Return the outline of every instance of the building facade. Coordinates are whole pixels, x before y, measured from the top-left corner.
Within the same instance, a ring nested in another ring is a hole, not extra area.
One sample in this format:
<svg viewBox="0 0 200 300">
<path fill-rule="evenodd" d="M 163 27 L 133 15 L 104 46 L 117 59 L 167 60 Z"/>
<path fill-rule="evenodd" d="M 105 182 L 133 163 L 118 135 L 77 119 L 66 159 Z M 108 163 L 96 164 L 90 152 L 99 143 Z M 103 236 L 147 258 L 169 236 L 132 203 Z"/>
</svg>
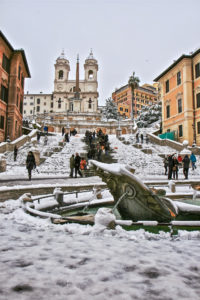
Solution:
<svg viewBox="0 0 200 300">
<path fill-rule="evenodd" d="M 179 142 L 182 142 L 187 139 L 190 145 L 194 144 L 200 145 L 200 49 L 199 49 L 189 55 L 184 54 L 180 57 L 154 80 L 155 81 L 160 83 L 161 89 L 162 111 L 162 133 L 174 131 Z"/>
<path fill-rule="evenodd" d="M 154 104 L 158 101 L 158 93 L 157 88 L 151 85 L 145 84 L 142 86 L 134 90 L 134 95 L 132 95 L 132 91 L 128 84 L 116 90 L 112 93 L 112 97 L 113 101 L 117 104 L 119 114 L 123 116 L 129 118 L 131 117 L 131 109 L 132 97 L 133 99 L 133 108 L 134 106 L 133 114 L 134 118 L 138 118 L 137 117 L 140 113 L 141 109 L 146 106 L 150 106 Z"/>
<path fill-rule="evenodd" d="M 52 94 L 26 94 L 24 98 L 24 107 L 23 109 L 24 117 L 29 116 L 34 114 L 47 113 L 67 113 L 71 112 L 78 113 L 98 113 L 98 80 L 97 82 L 98 65 L 97 61 L 94 57 L 92 51 L 91 51 L 88 57 L 85 61 L 84 66 L 85 75 L 83 80 L 79 80 L 79 58 L 77 58 L 76 71 L 76 78 L 73 80 L 69 80 L 70 66 L 69 60 L 65 56 L 63 51 L 59 57 L 58 57 L 54 66 L 55 67 L 54 90 Z"/>
<path fill-rule="evenodd" d="M 0 142 L 6 141 L 8 139 L 13 140 L 21 136 L 22 132 L 22 118 L 23 108 L 24 86 L 24 82 L 25 78 L 30 78 L 30 74 L 24 50 L 23 49 L 17 50 L 14 49 L 6 38 L 0 30 Z"/>
</svg>

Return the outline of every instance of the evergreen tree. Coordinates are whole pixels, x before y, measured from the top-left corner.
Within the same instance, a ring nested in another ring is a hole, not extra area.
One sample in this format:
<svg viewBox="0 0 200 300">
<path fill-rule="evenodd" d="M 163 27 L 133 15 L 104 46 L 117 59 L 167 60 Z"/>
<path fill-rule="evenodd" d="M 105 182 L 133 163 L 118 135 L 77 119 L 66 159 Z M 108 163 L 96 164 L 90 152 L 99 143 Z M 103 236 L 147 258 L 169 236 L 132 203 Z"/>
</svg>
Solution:
<svg viewBox="0 0 200 300">
<path fill-rule="evenodd" d="M 140 115 L 137 119 L 137 124 L 138 128 L 147 127 L 151 124 L 157 121 L 161 121 L 162 113 L 162 106 L 161 102 L 160 102 L 151 106 L 142 108 Z"/>
<path fill-rule="evenodd" d="M 111 97 L 107 99 L 106 100 L 106 105 L 103 111 L 103 115 L 107 120 L 110 119 L 116 119 L 117 121 L 118 117 L 118 109 L 116 104 L 111 98 Z"/>
</svg>

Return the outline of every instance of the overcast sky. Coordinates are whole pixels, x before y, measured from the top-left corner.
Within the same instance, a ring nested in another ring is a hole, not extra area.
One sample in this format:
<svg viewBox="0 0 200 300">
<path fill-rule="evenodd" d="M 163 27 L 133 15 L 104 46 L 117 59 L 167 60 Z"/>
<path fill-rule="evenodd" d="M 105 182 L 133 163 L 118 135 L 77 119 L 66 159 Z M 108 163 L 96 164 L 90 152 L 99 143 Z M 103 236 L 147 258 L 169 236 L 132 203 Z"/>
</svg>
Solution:
<svg viewBox="0 0 200 300">
<path fill-rule="evenodd" d="M 75 79 L 76 58 L 78 53 L 80 58 L 80 80 L 84 77 L 83 64 L 92 47 L 94 56 L 98 60 L 99 68 L 98 76 L 99 88 L 99 104 L 104 104 L 106 98 L 110 97 L 114 90 L 126 84 L 133 70 L 140 79 L 141 83 L 150 83 L 176 59 L 184 53 L 186 54 L 200 47 L 200 0 L 0 0 L 0 29 L 15 49 L 24 48 L 31 74 L 31 79 L 26 79 L 25 92 L 34 93 L 40 92 L 49 93 L 53 92 L 54 70 L 55 61 L 63 49 L 70 64 L 70 79 Z"/>
</svg>

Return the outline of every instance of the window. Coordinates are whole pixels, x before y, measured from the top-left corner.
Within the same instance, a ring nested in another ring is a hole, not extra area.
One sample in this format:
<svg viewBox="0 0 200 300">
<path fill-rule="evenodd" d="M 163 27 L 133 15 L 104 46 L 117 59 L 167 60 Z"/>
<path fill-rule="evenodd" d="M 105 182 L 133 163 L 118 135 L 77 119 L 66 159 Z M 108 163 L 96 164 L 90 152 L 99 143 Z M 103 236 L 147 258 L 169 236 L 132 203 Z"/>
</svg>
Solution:
<svg viewBox="0 0 200 300">
<path fill-rule="evenodd" d="M 30 110 L 30 114 L 34 113 L 32 112 L 34 111 Z"/>
<path fill-rule="evenodd" d="M 24 110 L 24 114 L 26 114 L 26 110 Z"/>
<path fill-rule="evenodd" d="M 18 79 L 20 80 L 21 71 L 21 67 L 19 65 L 18 70 Z"/>
<path fill-rule="evenodd" d="M 40 112 L 40 106 L 37 106 L 36 109 L 37 112 Z"/>
<path fill-rule="evenodd" d="M 58 108 L 61 108 L 61 102 L 58 102 Z"/>
<path fill-rule="evenodd" d="M 166 93 L 169 92 L 169 81 L 168 79 L 165 83 L 165 87 Z"/>
<path fill-rule="evenodd" d="M 197 122 L 197 133 L 200 134 L 200 122 Z"/>
<path fill-rule="evenodd" d="M 120 111 L 123 111 L 123 107 L 120 107 Z"/>
<path fill-rule="evenodd" d="M 93 79 L 94 75 L 92 70 L 89 70 L 88 74 L 88 78 L 91 79 Z"/>
<path fill-rule="evenodd" d="M 183 135 L 183 129 L 182 125 L 179 125 L 178 129 L 179 137 L 182 137 Z"/>
<path fill-rule="evenodd" d="M 0 116 L 0 129 L 4 129 L 4 116 Z"/>
<path fill-rule="evenodd" d="M 51 104 L 51 108 L 53 108 L 53 101 Z"/>
<path fill-rule="evenodd" d="M 24 105 L 27 105 L 26 101 L 25 103 L 24 101 Z"/>
<path fill-rule="evenodd" d="M 59 73 L 58 79 L 59 77 L 59 79 L 63 79 L 63 70 L 60 70 Z"/>
<path fill-rule="evenodd" d="M 21 99 L 20 104 L 20 112 L 22 115 L 23 111 L 23 99 Z"/>
<path fill-rule="evenodd" d="M 21 85 L 23 89 L 24 86 L 24 78 L 22 74 L 21 79 Z"/>
<path fill-rule="evenodd" d="M 125 109 L 125 112 L 128 112 L 128 109 Z"/>
<path fill-rule="evenodd" d="M 6 55 L 4 54 L 3 53 L 3 58 L 2 65 L 3 69 L 8 73 L 9 73 L 10 66 L 10 62 Z"/>
<path fill-rule="evenodd" d="M 181 74 L 180 70 L 177 74 L 177 85 L 180 85 L 181 83 Z"/>
<path fill-rule="evenodd" d="M 88 108 L 91 109 L 92 107 L 92 102 L 91 97 L 88 102 Z"/>
<path fill-rule="evenodd" d="M 17 127 L 18 123 L 17 125 L 17 119 L 15 122 L 15 133 L 17 133 Z"/>
<path fill-rule="evenodd" d="M 31 107 L 33 105 L 35 104 L 32 102 L 30 102 Z"/>
<path fill-rule="evenodd" d="M 182 111 L 182 99 L 178 99 L 178 113 L 181 113 Z"/>
<path fill-rule="evenodd" d="M 195 78 L 200 77 L 200 63 L 199 63 L 195 65 Z"/>
<path fill-rule="evenodd" d="M 5 86 L 1 85 L 1 100 L 7 103 L 8 103 L 8 90 Z"/>
<path fill-rule="evenodd" d="M 199 92 L 196 96 L 197 109 L 198 108 L 200 107 L 200 94 Z"/>
<path fill-rule="evenodd" d="M 37 99 L 37 104 L 40 104 L 40 98 Z"/>
<path fill-rule="evenodd" d="M 30 97 L 30 99 L 33 99 L 33 97 Z"/>
<path fill-rule="evenodd" d="M 46 102 L 44 102 L 44 106 L 46 106 Z"/>
<path fill-rule="evenodd" d="M 170 116 L 170 105 L 167 105 L 166 108 L 166 115 L 168 119 Z"/>
</svg>

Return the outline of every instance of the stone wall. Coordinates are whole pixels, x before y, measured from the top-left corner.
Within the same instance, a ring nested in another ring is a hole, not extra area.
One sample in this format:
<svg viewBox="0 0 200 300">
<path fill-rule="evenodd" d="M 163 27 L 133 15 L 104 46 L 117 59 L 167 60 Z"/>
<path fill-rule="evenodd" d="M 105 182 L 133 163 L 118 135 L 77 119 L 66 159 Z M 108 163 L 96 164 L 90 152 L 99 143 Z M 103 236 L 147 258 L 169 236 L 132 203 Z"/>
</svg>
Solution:
<svg viewBox="0 0 200 300">
<path fill-rule="evenodd" d="M 10 142 L 5 142 L 0 144 L 0 153 L 3 153 L 7 151 L 13 151 L 16 144 L 17 148 L 18 148 L 22 146 L 27 142 L 31 141 L 31 139 L 37 135 L 37 130 L 32 130 L 28 135 L 24 135 L 13 141 L 9 143 Z"/>
</svg>

